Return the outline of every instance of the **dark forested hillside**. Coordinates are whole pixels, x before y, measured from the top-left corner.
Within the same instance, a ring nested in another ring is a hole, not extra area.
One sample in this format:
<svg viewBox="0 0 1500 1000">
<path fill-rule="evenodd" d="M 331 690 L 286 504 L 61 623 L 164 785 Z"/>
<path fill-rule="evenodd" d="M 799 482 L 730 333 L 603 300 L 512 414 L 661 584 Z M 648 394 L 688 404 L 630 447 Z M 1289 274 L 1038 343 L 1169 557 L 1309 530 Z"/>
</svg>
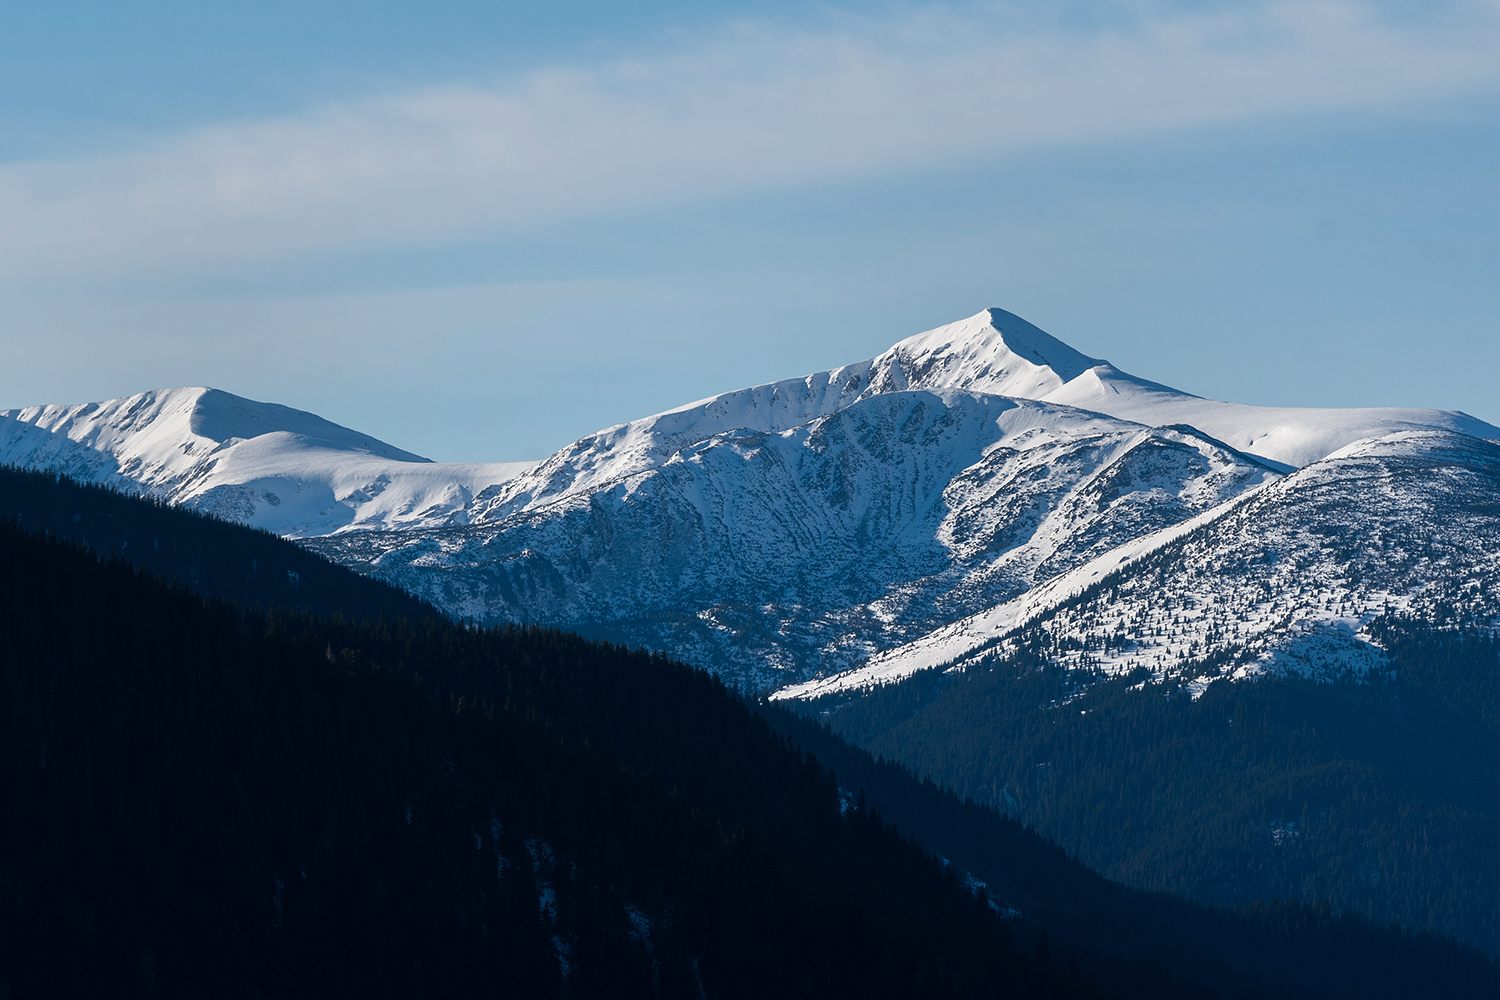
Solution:
<svg viewBox="0 0 1500 1000">
<path fill-rule="evenodd" d="M 401 590 L 328 562 L 295 544 L 267 532 L 97 486 L 81 484 L 49 472 L 0 466 L 0 519 L 14 519 L 26 529 L 80 542 L 101 554 L 116 554 L 153 573 L 204 595 L 233 600 L 246 607 L 256 604 L 328 614 L 340 612 L 355 618 L 436 616 L 439 612 Z"/>
<path fill-rule="evenodd" d="M 1388 674 L 1323 683 L 1286 677 L 1212 685 L 1195 701 L 1184 687 L 1140 683 L 1140 677 L 1105 679 L 1051 667 L 1025 654 L 953 675 L 927 674 L 856 697 L 811 707 L 849 739 L 1038 828 L 1110 878 L 1222 905 L 1280 898 L 1330 902 L 1335 909 L 1442 931 L 1500 953 L 1500 644 L 1486 635 L 1389 617 L 1374 628 L 1392 655 Z"/>
<path fill-rule="evenodd" d="M 787 852 L 751 827 L 728 830 L 649 777 L 633 776 L 609 750 L 568 749 L 540 723 L 471 702 L 436 698 L 407 671 L 371 661 L 363 648 L 332 645 L 351 633 L 310 618 L 242 612 L 145 578 L 121 562 L 100 562 L 85 550 L 0 528 L 0 774 L 0 993 L 9 996 L 684 996 L 1085 996 L 1097 993 L 918 848 L 864 810 L 839 811 L 835 790 L 816 763 L 778 741 L 785 809 L 811 821 L 804 852 Z M 1199 995 L 1144 969 L 1149 995 Z"/>
<path fill-rule="evenodd" d="M 1447 973 L 1471 966 L 1477 955 L 1429 932 L 1414 934 L 1392 925 L 1380 927 L 1350 912 L 1338 914 L 1325 902 L 1306 904 L 1272 897 L 1244 908 L 1204 907 L 1176 895 L 1128 888 L 1072 861 L 1063 849 L 1041 839 L 1035 831 L 925 779 L 917 780 L 905 767 L 852 746 L 821 723 L 775 704 L 763 707 L 775 729 L 791 734 L 837 772 L 840 781 L 858 783 L 888 819 L 987 882 L 995 900 L 1020 908 L 1060 940 L 1085 940 L 1100 948 L 1129 955 L 1161 955 L 1175 973 L 1213 983 L 1234 996 L 1450 996 L 1480 989 L 1492 972 L 1475 979 L 1440 981 Z M 1079 822 L 1096 825 L 1109 821 L 1108 810 L 1101 805 L 1097 817 L 1086 816 Z M 1043 850 L 1053 852 L 1051 859 L 1039 860 Z"/>
<path fill-rule="evenodd" d="M 320 995 L 419 982 L 432 994 L 467 989 L 518 959 L 515 993 L 602 995 L 640 990 L 670 992 L 701 977 L 710 996 L 734 996 L 741 980 L 763 995 L 983 995 L 994 986 L 1004 995 L 1200 996 L 1194 978 L 1231 997 L 1446 996 L 1500 994 L 1495 964 L 1453 943 L 1292 904 L 1228 914 L 1110 884 L 1022 825 L 871 758 L 817 725 L 773 708 L 748 706 L 708 675 L 663 658 L 540 629 L 474 629 L 435 618 L 380 621 L 354 602 L 330 620 L 211 605 L 74 550 L 7 532 L 3 603 L 6 802 L 0 899 L 16 900 L 6 968 L 12 991 L 48 975 L 129 977 L 130 989 L 208 982 L 213 926 L 240 926 L 243 948 L 216 961 L 266 995 L 305 973 Z M 194 516 L 144 504 L 148 517 Z M 371 964 L 350 958 L 369 946 L 382 950 Z M 991 885 L 979 894 L 963 868 Z"/>
<path fill-rule="evenodd" d="M 332 644 L 356 643 L 376 660 L 402 662 L 455 690 L 495 694 L 498 699 L 549 720 L 568 740 L 609 746 L 634 765 L 661 775 L 689 801 L 705 806 L 730 824 L 752 824 L 775 843 L 816 866 L 841 864 L 825 840 L 807 838 L 818 818 L 791 789 L 811 779 L 803 767 L 789 767 L 777 730 L 812 751 L 856 801 L 860 792 L 883 816 L 989 884 L 999 905 L 1015 909 L 1079 952 L 1084 965 L 1102 955 L 1121 953 L 1131 959 L 1153 961 L 1239 996 L 1319 997 L 1349 989 L 1364 997 L 1443 996 L 1481 982 L 1500 989 L 1495 966 L 1449 942 L 1388 929 L 1312 906 L 1283 905 L 1231 915 L 1111 884 L 1023 825 L 922 783 L 900 767 L 885 765 L 768 705 L 753 714 L 709 675 L 657 657 L 539 629 L 470 631 L 429 623 L 403 633 L 335 628 Z"/>
</svg>

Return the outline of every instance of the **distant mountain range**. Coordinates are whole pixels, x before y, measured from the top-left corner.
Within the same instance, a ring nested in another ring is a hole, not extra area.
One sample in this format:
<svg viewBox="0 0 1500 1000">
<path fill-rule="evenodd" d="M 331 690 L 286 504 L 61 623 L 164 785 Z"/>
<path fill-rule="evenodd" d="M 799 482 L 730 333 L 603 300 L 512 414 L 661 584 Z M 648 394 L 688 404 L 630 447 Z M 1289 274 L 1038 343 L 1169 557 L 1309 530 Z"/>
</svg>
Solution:
<svg viewBox="0 0 1500 1000">
<path fill-rule="evenodd" d="M 1463 598 L 1473 617 L 1494 616 L 1500 548 L 1488 531 L 1500 493 L 1500 429 L 1462 413 L 1440 410 L 1268 408 L 1207 400 L 1121 372 L 999 309 L 902 340 L 876 359 L 730 393 L 594 433 L 535 464 L 437 465 L 312 415 L 207 389 L 160 390 L 106 403 L 0 411 L 0 460 L 115 485 L 289 535 L 334 560 L 408 589 L 459 617 L 547 623 L 672 652 L 753 691 L 803 684 L 787 694 L 814 696 L 980 655 L 1043 618 L 1091 639 L 1078 654 L 1105 668 L 1214 679 L 1274 669 L 1337 669 L 1380 659 L 1360 630 L 1383 609 Z M 1080 605 L 1077 595 L 1106 579 L 1107 598 Z"/>
</svg>

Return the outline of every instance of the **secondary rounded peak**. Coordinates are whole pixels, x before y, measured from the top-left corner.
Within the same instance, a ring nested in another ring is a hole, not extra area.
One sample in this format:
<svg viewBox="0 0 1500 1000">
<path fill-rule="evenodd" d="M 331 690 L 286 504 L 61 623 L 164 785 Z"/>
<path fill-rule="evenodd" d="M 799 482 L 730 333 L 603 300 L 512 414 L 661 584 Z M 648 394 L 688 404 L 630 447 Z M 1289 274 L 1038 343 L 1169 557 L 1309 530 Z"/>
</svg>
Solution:
<svg viewBox="0 0 1500 1000">
<path fill-rule="evenodd" d="M 1002 309 L 990 308 L 966 319 L 915 335 L 898 343 L 873 361 L 870 384 L 877 392 L 927 388 L 955 388 L 1035 399 L 1049 394 L 1093 367 L 1106 363 L 1086 356 L 1018 316 Z"/>
<path fill-rule="evenodd" d="M 197 435 L 219 442 L 237 438 L 248 440 L 268 433 L 286 432 L 298 435 L 315 444 L 340 450 L 367 452 L 378 457 L 407 462 L 425 462 L 429 460 L 394 447 L 382 441 L 327 420 L 312 413 L 277 404 L 256 401 L 221 390 L 209 388 L 201 391 L 196 400 L 191 417 L 191 430 Z"/>
<path fill-rule="evenodd" d="M 430 461 L 308 412 L 279 404 L 256 401 L 206 386 L 182 386 L 151 389 L 128 396 L 84 404 L 31 406 L 24 409 L 0 411 L 0 418 L 14 423 L 14 430 L 25 426 L 123 460 L 148 459 L 166 467 L 194 461 L 204 446 L 223 445 L 280 432 L 296 435 L 307 446 L 362 453 L 396 461 L 426 463 Z"/>
</svg>

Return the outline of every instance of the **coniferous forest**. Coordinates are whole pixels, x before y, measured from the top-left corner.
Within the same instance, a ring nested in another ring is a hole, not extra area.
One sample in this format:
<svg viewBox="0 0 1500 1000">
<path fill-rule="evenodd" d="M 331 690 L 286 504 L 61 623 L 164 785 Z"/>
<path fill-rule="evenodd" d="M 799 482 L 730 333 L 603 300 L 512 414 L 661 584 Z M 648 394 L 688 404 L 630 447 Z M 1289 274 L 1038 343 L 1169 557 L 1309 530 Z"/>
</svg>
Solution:
<svg viewBox="0 0 1500 1000">
<path fill-rule="evenodd" d="M 77 542 L 100 554 L 113 554 L 189 590 L 234 601 L 243 607 L 262 606 L 329 614 L 344 610 L 369 618 L 419 618 L 438 614 L 434 609 L 401 590 L 333 564 L 276 535 L 147 498 L 133 496 L 102 487 L 82 484 L 49 472 L 0 466 L 0 516 L 14 519 L 23 529 Z"/>
<path fill-rule="evenodd" d="M 1495 962 L 1453 940 L 1376 925 L 1352 913 L 1293 902 L 1219 910 L 1109 882 L 1024 825 L 854 747 L 818 721 L 746 702 L 702 671 L 659 657 L 541 629 L 481 629 L 445 620 L 414 602 L 390 615 L 391 591 L 326 563 L 301 578 L 294 607 L 265 594 L 221 592 L 208 571 L 179 586 L 96 531 L 88 546 L 18 524 L 10 496 L 0 491 L 0 589 L 3 802 L 0 806 L 0 994 L 11 996 L 1068 996 L 1478 996 L 1500 992 Z M 108 517 L 139 552 L 144 524 L 212 567 L 279 539 L 101 491 L 30 478 L 23 483 L 68 525 Z M 1434 678 L 1458 669 L 1449 652 L 1432 654 Z M 303 596 L 310 577 L 329 581 L 321 604 Z"/>
<path fill-rule="evenodd" d="M 846 737 L 1039 829 L 1106 876 L 1224 906 L 1273 899 L 1327 900 L 1335 909 L 1451 934 L 1496 953 L 1500 944 L 1500 681 L 1500 642 L 1471 630 L 1391 615 L 1372 628 L 1390 655 L 1390 671 L 1374 678 L 1345 677 L 1328 684 L 1288 676 L 1210 685 L 1196 701 L 1187 687 L 1142 683 L 1143 677 L 1105 678 L 1057 668 L 1035 652 L 994 659 L 957 674 L 928 673 L 853 698 L 826 699 L 809 710 Z"/>
<path fill-rule="evenodd" d="M 1078 976 L 1012 944 L 1009 925 L 942 867 L 866 810 L 840 814 L 835 790 L 813 760 L 762 733 L 783 773 L 771 773 L 788 816 L 820 818 L 799 857 L 750 825 L 727 828 L 653 777 L 633 775 L 609 749 L 566 745 L 533 714 L 434 693 L 400 663 L 387 667 L 366 655 L 410 642 L 456 658 L 493 647 L 567 671 L 556 636 L 491 636 L 441 624 L 351 626 L 292 615 L 248 613 L 165 585 L 79 548 L 4 530 L 4 784 L 5 988 L 15 995 L 447 996 L 479 992 L 523 996 L 835 996 L 1086 995 Z M 1157 976 L 1152 985 L 1176 996 L 1196 993 Z"/>
</svg>

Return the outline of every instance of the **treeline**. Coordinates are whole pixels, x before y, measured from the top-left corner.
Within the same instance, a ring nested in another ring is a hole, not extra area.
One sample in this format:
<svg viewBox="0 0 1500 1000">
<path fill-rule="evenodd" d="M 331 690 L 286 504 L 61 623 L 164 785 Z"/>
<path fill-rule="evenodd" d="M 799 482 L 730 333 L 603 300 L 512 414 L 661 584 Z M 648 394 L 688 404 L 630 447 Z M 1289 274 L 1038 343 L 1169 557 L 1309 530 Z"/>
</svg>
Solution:
<svg viewBox="0 0 1500 1000">
<path fill-rule="evenodd" d="M 243 606 L 279 607 L 327 615 L 342 612 L 353 618 L 436 617 L 440 612 L 401 590 L 332 563 L 275 534 L 100 486 L 82 484 L 51 472 L 0 466 L 0 519 L 13 519 L 25 529 L 79 542 L 101 554 L 116 554 L 162 578 L 199 593 L 232 600 Z"/>
<path fill-rule="evenodd" d="M 706 996 L 1091 996 L 1099 993 L 921 850 L 868 810 L 839 810 L 835 787 L 817 762 L 766 731 L 761 734 L 784 812 L 807 824 L 795 853 L 751 825 L 727 827 L 651 777 L 633 774 L 609 749 L 569 748 L 532 713 L 436 695 L 407 668 L 377 655 L 423 641 L 408 626 L 355 626 L 292 614 L 247 612 L 188 593 L 70 545 L 0 528 L 0 756 L 4 769 L 0 847 L 0 991 L 9 996 Z M 423 633 L 453 653 L 492 646 L 521 663 L 552 659 L 546 637 L 431 628 Z M 1199 996 L 1202 991 L 1148 975 L 1150 995 Z"/>
<path fill-rule="evenodd" d="M 1328 902 L 1334 910 L 1449 934 L 1500 953 L 1500 646 L 1488 635 L 1392 617 L 1372 629 L 1392 655 L 1388 674 L 1323 683 L 1285 677 L 1212 685 L 1195 701 L 1186 688 L 1057 669 L 1026 653 L 954 674 L 924 673 L 899 684 L 802 708 L 849 739 L 1034 827 L 1110 878 L 1223 906 L 1283 899 Z"/>
</svg>

